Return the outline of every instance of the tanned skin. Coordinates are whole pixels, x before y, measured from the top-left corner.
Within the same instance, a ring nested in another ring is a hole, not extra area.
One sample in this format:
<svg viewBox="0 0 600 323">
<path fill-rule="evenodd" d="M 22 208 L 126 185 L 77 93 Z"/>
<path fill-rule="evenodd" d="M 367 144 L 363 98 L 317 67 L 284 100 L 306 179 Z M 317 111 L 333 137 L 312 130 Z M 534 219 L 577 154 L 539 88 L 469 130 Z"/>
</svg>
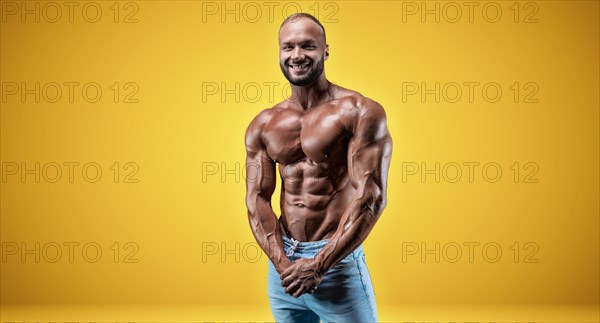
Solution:
<svg viewBox="0 0 600 323">
<path fill-rule="evenodd" d="M 279 274 L 286 292 L 294 297 L 314 292 L 327 272 L 362 243 L 371 231 L 386 205 L 387 180 L 393 143 L 387 128 L 385 110 L 376 102 L 357 93 L 331 83 L 326 79 L 323 66 L 329 54 L 323 31 L 313 20 L 303 17 L 282 25 L 279 33 L 280 65 L 291 84 L 292 94 L 290 98 L 258 114 L 247 128 L 245 139 L 247 154 L 247 190 L 246 201 L 250 226 L 258 243 L 273 263 Z M 282 234 L 300 241 L 330 240 L 314 258 L 289 261 L 285 254 L 281 240 Z M 282 180 L 281 197 L 281 216 L 279 220 L 271 207 L 271 197 L 276 187 L 276 164 Z"/>
</svg>

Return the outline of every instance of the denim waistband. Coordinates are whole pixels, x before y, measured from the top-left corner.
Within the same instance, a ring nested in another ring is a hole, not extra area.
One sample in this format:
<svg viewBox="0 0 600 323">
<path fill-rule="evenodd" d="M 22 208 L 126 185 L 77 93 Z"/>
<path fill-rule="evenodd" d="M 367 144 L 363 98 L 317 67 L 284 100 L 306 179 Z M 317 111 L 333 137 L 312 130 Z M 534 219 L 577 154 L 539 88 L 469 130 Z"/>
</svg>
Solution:
<svg viewBox="0 0 600 323">
<path fill-rule="evenodd" d="M 292 238 L 282 235 L 282 239 L 284 247 L 285 252 L 288 257 L 294 256 L 309 257 L 315 256 L 327 243 L 330 239 L 319 240 L 317 241 L 301 242 Z M 350 256 L 354 253 L 358 254 L 362 252 L 362 244 L 354 250 L 349 256 Z"/>
<path fill-rule="evenodd" d="M 282 239 L 285 247 L 291 247 L 295 246 L 297 250 L 301 250 L 307 252 L 315 251 L 319 251 L 325 246 L 329 239 L 319 240 L 317 241 L 301 242 L 292 238 L 288 238 L 288 237 L 282 234 Z"/>
</svg>

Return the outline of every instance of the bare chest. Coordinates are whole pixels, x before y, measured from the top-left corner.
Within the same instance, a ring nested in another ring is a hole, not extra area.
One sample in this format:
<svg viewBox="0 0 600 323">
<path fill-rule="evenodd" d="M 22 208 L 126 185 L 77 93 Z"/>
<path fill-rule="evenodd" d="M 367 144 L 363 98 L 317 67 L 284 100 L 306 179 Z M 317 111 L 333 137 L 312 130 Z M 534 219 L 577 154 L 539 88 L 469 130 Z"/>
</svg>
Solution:
<svg viewBox="0 0 600 323">
<path fill-rule="evenodd" d="M 291 164 L 306 157 L 316 162 L 324 162 L 329 158 L 334 157 L 346 148 L 348 135 L 341 122 L 339 112 L 333 107 L 324 107 L 305 113 L 294 110 L 283 109 L 268 122 L 263 129 L 263 139 L 266 145 L 267 152 L 271 158 L 281 164 Z"/>
</svg>

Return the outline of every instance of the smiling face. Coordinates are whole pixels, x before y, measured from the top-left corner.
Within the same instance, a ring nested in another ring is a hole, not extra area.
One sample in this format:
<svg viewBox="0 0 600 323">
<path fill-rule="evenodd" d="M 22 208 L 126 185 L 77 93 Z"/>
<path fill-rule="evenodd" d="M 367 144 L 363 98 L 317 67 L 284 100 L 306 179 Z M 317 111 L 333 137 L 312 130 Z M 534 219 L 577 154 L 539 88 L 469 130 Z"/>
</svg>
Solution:
<svg viewBox="0 0 600 323">
<path fill-rule="evenodd" d="M 286 22 L 281 28 L 279 34 L 280 62 L 280 67 L 285 76 L 291 84 L 298 86 L 303 86 L 310 85 L 320 77 L 324 70 L 324 62 L 328 56 L 328 47 L 325 42 L 324 32 L 319 25 L 308 18 L 303 17 Z"/>
</svg>

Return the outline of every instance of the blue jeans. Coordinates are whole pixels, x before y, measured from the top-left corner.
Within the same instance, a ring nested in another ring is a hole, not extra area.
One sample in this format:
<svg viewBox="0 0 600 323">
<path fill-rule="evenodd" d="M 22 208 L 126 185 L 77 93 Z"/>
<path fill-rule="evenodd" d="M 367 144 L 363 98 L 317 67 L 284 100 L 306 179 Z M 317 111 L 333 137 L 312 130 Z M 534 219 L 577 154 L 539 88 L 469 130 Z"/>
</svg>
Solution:
<svg viewBox="0 0 600 323">
<path fill-rule="evenodd" d="M 268 280 L 268 293 L 271 309 L 274 317 L 277 322 L 330 322 L 377 322 L 377 312 L 374 291 L 366 263 L 362 245 L 355 250 L 327 272 L 317 290 L 312 294 L 306 293 L 297 298 L 287 294 L 281 284 L 281 279 L 272 262 L 269 259 Z M 323 248 L 327 241 L 301 242 L 283 236 L 284 250 L 291 262 L 300 258 L 312 258 Z"/>
</svg>

